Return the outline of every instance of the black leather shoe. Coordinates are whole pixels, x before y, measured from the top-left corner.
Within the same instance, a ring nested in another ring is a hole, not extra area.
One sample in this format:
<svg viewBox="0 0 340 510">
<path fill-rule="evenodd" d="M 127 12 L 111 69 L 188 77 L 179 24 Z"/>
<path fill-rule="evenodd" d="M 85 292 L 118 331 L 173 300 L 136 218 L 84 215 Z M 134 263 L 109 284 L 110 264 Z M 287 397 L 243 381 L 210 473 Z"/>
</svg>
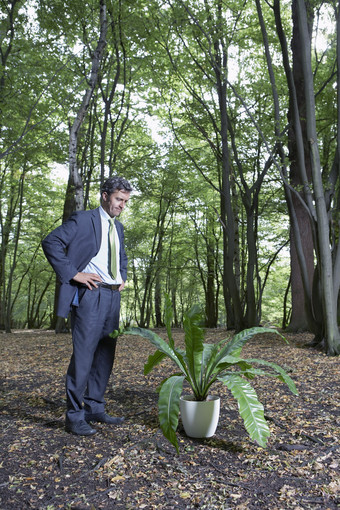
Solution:
<svg viewBox="0 0 340 510">
<path fill-rule="evenodd" d="M 89 436 L 94 435 L 97 431 L 90 426 L 86 421 L 82 420 L 74 422 L 67 421 L 65 425 L 65 431 L 71 433 L 75 435 L 84 436 Z"/>
<path fill-rule="evenodd" d="M 124 417 L 112 417 L 107 414 L 104 412 L 100 413 L 92 414 L 85 414 L 85 420 L 88 422 L 96 422 L 108 424 L 113 425 L 118 425 L 123 423 L 124 421 Z"/>
</svg>

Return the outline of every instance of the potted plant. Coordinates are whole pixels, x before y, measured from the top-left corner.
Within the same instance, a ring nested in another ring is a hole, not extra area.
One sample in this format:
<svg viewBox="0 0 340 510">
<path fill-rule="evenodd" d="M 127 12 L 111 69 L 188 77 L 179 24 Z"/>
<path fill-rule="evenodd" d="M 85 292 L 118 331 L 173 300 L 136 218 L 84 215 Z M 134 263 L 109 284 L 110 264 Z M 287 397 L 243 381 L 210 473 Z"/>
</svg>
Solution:
<svg viewBox="0 0 340 510">
<path fill-rule="evenodd" d="M 245 427 L 251 438 L 264 448 L 270 434 L 268 426 L 264 416 L 264 409 L 249 381 L 259 374 L 277 378 L 286 383 L 293 394 L 298 394 L 294 382 L 282 368 L 276 364 L 261 359 L 243 359 L 241 356 L 242 346 L 256 334 L 270 332 L 282 336 L 278 331 L 271 328 L 256 327 L 242 331 L 231 339 L 227 338 L 215 344 L 204 343 L 204 331 L 200 325 L 201 315 L 198 306 L 194 306 L 184 317 L 185 349 L 176 347 L 171 331 L 172 315 L 172 309 L 170 299 L 166 295 L 165 310 L 165 319 L 168 341 L 164 340 L 151 330 L 135 327 L 130 328 L 123 333 L 128 334 L 139 335 L 149 340 L 156 348 L 154 354 L 150 355 L 144 367 L 145 376 L 166 357 L 171 359 L 177 367 L 176 372 L 164 379 L 160 385 L 158 404 L 160 426 L 164 435 L 175 447 L 179 451 L 176 431 L 178 426 L 180 406 L 181 410 L 182 422 L 186 413 L 183 409 L 187 398 L 181 396 L 185 380 L 193 392 L 189 403 L 215 402 L 216 398 L 210 396 L 210 389 L 214 383 L 220 382 L 227 386 L 231 393 L 238 403 L 239 412 L 244 422 Z M 191 421 L 195 423 L 200 422 L 195 411 Z M 271 370 L 265 371 L 253 365 L 263 365 Z M 186 435 L 193 436 L 185 427 Z M 205 418 L 207 411 L 203 411 Z"/>
</svg>

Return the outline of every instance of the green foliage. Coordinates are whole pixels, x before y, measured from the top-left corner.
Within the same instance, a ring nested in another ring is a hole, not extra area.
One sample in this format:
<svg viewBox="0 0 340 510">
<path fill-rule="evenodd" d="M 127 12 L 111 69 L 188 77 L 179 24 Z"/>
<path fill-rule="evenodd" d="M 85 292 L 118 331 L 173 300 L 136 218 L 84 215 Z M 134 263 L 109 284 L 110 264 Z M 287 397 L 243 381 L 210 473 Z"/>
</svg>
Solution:
<svg viewBox="0 0 340 510">
<path fill-rule="evenodd" d="M 210 327 L 232 321 L 230 287 L 225 281 L 226 248 L 235 242 L 233 253 L 228 255 L 240 298 L 240 309 L 253 314 L 239 328 L 266 323 L 281 324 L 282 304 L 289 279 L 289 261 L 279 259 L 280 249 L 289 241 L 289 225 L 284 191 L 278 169 L 270 161 L 270 153 L 277 154 L 277 126 L 281 134 L 282 152 L 289 154 L 287 122 L 289 96 L 282 61 L 282 51 L 275 23 L 274 5 L 260 1 L 266 27 L 279 101 L 279 120 L 275 117 L 271 86 L 255 2 L 183 1 L 130 0 L 116 2 L 106 1 L 108 21 L 108 34 L 97 87 L 78 137 L 78 167 L 84 186 L 86 209 L 98 206 L 98 185 L 101 179 L 114 173 L 123 174 L 132 181 L 136 191 L 123 218 L 130 266 L 122 307 L 125 322 L 136 321 L 140 326 L 163 325 L 158 311 L 164 290 L 170 293 L 174 307 L 173 325 L 182 324 L 184 313 L 195 303 L 205 304 L 205 324 Z M 0 174 L 1 284 L 0 314 L 6 312 L 11 326 L 21 327 L 33 323 L 26 318 L 28 308 L 41 308 L 37 324 L 48 326 L 54 298 L 54 276 L 38 248 L 42 236 L 59 223 L 63 213 L 65 185 L 60 185 L 51 204 L 48 189 L 56 187 L 49 173 L 55 163 L 68 164 L 69 127 L 76 116 L 88 83 L 92 56 L 98 40 L 99 3 L 78 0 L 24 1 L 8 3 L 1 16 L 0 128 L 1 154 Z M 312 52 L 317 120 L 324 179 L 326 186 L 336 151 L 337 133 L 336 41 L 335 12 L 327 2 L 315 9 L 314 30 L 324 11 L 330 23 L 318 25 L 327 45 Z M 276 2 L 280 7 L 283 27 L 288 43 L 292 35 L 291 2 Z M 337 209 L 330 204 L 332 244 L 338 237 Z M 227 196 L 222 187 L 227 175 L 222 159 L 230 159 L 231 195 Z M 230 225 L 224 225 L 223 207 L 231 202 Z M 226 106 L 228 132 L 222 132 L 221 106 Z M 225 243 L 224 236 L 235 224 L 236 230 L 231 243 Z M 153 138 L 150 127 L 154 123 L 164 138 Z M 331 184 L 330 196 L 336 197 L 339 186 Z M 227 94 L 220 102 L 218 81 Z M 253 286 L 253 312 L 247 304 Z M 19 226 L 20 203 L 25 213 Z M 24 182 L 22 200 L 18 184 Z M 263 136 L 255 129 L 254 120 L 260 128 Z M 253 233 L 253 246 L 249 241 L 249 232 Z M 40 173 L 47 179 L 41 186 Z M 209 356 L 209 351 L 202 351 L 206 360 Z M 229 139 L 223 150 L 222 139 Z M 48 279 L 51 283 L 44 295 Z"/>
<path fill-rule="evenodd" d="M 244 422 L 245 427 L 252 439 L 258 442 L 261 446 L 265 446 L 270 433 L 264 415 L 264 410 L 263 406 L 258 399 L 255 391 L 247 381 L 237 375 L 229 375 L 226 377 L 221 379 L 226 385 L 231 392 L 233 396 L 237 401 L 240 414 Z"/>
<path fill-rule="evenodd" d="M 165 316 L 168 341 L 164 340 L 151 330 L 133 327 L 125 331 L 126 334 L 139 335 L 149 340 L 156 349 L 155 353 L 149 356 L 144 368 L 145 376 L 166 357 L 172 360 L 179 371 L 164 380 L 161 386 L 158 404 L 160 425 L 164 435 L 175 447 L 178 452 L 178 444 L 175 432 L 178 424 L 179 406 L 179 401 L 184 381 L 189 384 L 196 400 L 201 401 L 206 399 L 212 385 L 218 381 L 226 385 L 238 403 L 239 411 L 250 437 L 265 448 L 269 431 L 264 415 L 263 407 L 249 381 L 257 375 L 274 377 L 286 383 L 293 394 L 298 394 L 293 381 L 283 369 L 276 364 L 257 359 L 244 359 L 240 357 L 243 346 L 257 334 L 267 332 L 281 335 L 275 329 L 258 327 L 245 330 L 237 334 L 231 339 L 227 338 L 215 344 L 204 344 L 204 332 L 200 325 L 202 316 L 198 307 L 194 306 L 185 316 L 184 322 L 185 340 L 185 350 L 176 347 L 171 333 L 171 305 L 169 296 L 165 297 Z M 254 363 L 270 368 L 270 372 L 253 368 Z"/>
</svg>

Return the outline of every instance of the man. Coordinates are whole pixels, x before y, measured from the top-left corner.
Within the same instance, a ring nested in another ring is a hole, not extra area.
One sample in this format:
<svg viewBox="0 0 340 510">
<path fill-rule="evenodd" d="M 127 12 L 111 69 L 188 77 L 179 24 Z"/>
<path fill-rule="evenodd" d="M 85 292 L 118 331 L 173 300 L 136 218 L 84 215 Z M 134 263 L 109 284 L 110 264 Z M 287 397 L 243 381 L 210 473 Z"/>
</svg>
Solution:
<svg viewBox="0 0 340 510">
<path fill-rule="evenodd" d="M 105 411 L 104 393 L 112 370 L 117 340 L 110 337 L 110 333 L 119 328 L 120 293 L 124 287 L 127 275 L 127 258 L 124 246 L 123 225 L 116 219 L 127 205 L 132 189 L 130 183 L 122 177 L 115 176 L 106 180 L 101 188 L 101 206 L 93 210 L 76 212 L 63 224 L 51 232 L 42 242 L 44 253 L 61 281 L 57 314 L 62 317 L 67 317 L 71 308 L 71 319 L 73 351 L 66 377 L 67 408 L 65 430 L 76 435 L 89 436 L 97 433 L 89 422 L 99 422 L 109 424 L 121 424 L 125 418 L 110 417 Z"/>
</svg>

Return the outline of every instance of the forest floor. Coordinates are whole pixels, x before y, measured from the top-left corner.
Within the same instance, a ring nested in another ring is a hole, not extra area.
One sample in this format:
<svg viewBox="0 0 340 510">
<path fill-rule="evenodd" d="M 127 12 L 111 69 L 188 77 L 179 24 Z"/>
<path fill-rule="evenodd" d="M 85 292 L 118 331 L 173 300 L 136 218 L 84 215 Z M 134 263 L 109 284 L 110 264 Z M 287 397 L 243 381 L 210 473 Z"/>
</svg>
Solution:
<svg viewBox="0 0 340 510">
<path fill-rule="evenodd" d="M 254 386 L 264 406 L 271 433 L 267 448 L 263 449 L 250 440 L 239 417 L 236 405 L 224 386 L 216 386 L 215 392 L 221 396 L 222 404 L 220 422 L 215 436 L 204 441 L 187 438 L 180 424 L 178 432 L 180 454 L 162 437 L 157 420 L 157 384 L 167 373 L 167 362 L 146 378 L 143 374 L 143 366 L 153 349 L 142 337 L 120 336 L 114 370 L 107 392 L 107 411 L 113 415 L 125 416 L 126 421 L 120 426 L 95 425 L 99 433 L 89 438 L 73 436 L 64 431 L 64 378 L 71 351 L 71 338 L 69 334 L 56 335 L 50 331 L 16 331 L 10 334 L 0 334 L 1 363 L 1 382 L 0 510 L 41 509 L 45 510 L 68 509 L 225 509 L 334 509 L 340 507 L 340 402 L 339 393 L 340 357 L 332 358 L 303 345 L 312 338 L 307 335 L 287 335 L 289 346 L 279 336 L 268 334 L 258 335 L 244 350 L 244 356 L 255 357 L 277 362 L 287 370 L 297 385 L 299 396 L 293 396 L 285 385 L 267 378 L 256 379 Z M 206 340 L 212 342 L 227 336 L 224 330 L 207 330 Z M 174 334 L 176 341 L 182 341 L 183 333 L 177 329 Z"/>
</svg>

